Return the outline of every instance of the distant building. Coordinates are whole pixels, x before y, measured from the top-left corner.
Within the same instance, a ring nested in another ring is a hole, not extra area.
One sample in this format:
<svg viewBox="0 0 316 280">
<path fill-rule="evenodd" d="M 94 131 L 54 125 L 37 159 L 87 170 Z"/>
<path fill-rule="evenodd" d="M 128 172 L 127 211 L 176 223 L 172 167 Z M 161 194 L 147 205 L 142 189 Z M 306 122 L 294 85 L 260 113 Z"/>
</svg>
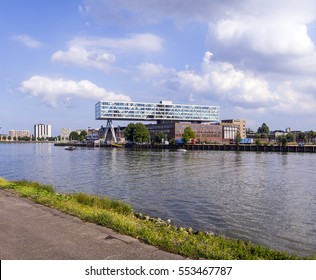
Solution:
<svg viewBox="0 0 316 280">
<path fill-rule="evenodd" d="M 146 125 L 147 128 L 150 134 L 151 139 L 154 139 L 156 134 L 159 132 L 163 132 L 166 136 L 167 140 L 175 139 L 176 141 L 182 138 L 184 131 L 186 127 L 190 126 L 196 135 L 195 140 L 197 143 L 208 142 L 213 142 L 222 143 L 222 129 L 221 125 L 217 124 L 203 123 L 205 124 L 195 123 L 188 123 L 174 122 L 172 123 L 166 123 L 150 124 Z"/>
<path fill-rule="evenodd" d="M 236 139 L 237 132 L 240 131 L 240 126 L 238 125 L 228 124 L 222 123 L 223 137 L 223 142 L 226 143 L 230 143 Z"/>
<path fill-rule="evenodd" d="M 9 130 L 9 136 L 13 139 L 18 139 L 20 137 L 27 137 L 32 138 L 32 135 L 30 131 L 28 130 Z"/>
<path fill-rule="evenodd" d="M 241 138 L 245 138 L 247 137 L 246 128 L 246 122 L 245 120 L 233 119 L 226 119 L 228 120 L 223 120 L 222 119 L 221 124 L 226 127 L 228 126 L 239 127 L 239 130 Z M 233 132 L 236 129 L 232 129 Z M 229 131 L 229 129 L 226 130 Z"/>
<path fill-rule="evenodd" d="M 92 128 L 88 127 L 88 130 L 84 130 L 87 132 L 87 135 L 98 134 L 99 130 L 99 129 Z"/>
<path fill-rule="evenodd" d="M 52 137 L 52 132 L 51 134 L 52 128 L 51 130 L 51 125 L 40 124 L 36 124 L 35 126 L 34 124 L 34 136 L 36 140 L 43 139 L 41 138 L 45 139 L 51 137 Z"/>
</svg>

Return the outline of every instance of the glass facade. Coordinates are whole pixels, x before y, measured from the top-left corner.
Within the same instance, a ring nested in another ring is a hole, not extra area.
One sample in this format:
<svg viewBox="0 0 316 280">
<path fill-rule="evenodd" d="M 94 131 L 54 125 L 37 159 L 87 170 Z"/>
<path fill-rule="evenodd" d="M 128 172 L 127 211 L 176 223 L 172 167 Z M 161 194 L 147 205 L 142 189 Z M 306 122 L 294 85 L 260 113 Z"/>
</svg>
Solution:
<svg viewBox="0 0 316 280">
<path fill-rule="evenodd" d="M 219 122 L 219 106 L 182 105 L 173 104 L 169 101 L 162 101 L 159 103 L 145 103 L 127 102 L 105 101 L 100 101 L 95 106 L 95 119 L 98 120 L 110 119 L 125 120 L 142 120 L 144 121 L 149 120 L 157 121 L 161 120 L 178 121 L 203 122 Z"/>
</svg>

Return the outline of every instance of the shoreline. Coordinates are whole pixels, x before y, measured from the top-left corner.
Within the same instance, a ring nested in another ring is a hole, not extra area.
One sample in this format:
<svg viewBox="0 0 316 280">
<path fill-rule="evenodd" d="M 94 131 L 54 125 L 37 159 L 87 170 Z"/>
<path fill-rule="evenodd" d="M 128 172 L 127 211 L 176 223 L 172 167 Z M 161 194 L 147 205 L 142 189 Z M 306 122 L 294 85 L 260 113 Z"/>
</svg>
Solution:
<svg viewBox="0 0 316 280">
<path fill-rule="evenodd" d="M 266 259 L 270 260 L 281 259 L 316 259 L 316 255 L 304 257 L 267 248 L 261 245 L 252 244 L 250 241 L 236 240 L 231 239 L 224 236 L 217 236 L 212 233 L 195 231 L 191 228 L 186 229 L 172 224 L 170 220 L 164 221 L 159 218 L 152 218 L 145 214 L 135 212 L 131 206 L 117 200 L 110 200 L 109 198 L 90 195 L 84 193 L 66 194 L 57 193 L 52 186 L 42 185 L 38 183 L 23 181 L 9 181 L 0 178 L 0 189 L 7 189 L 23 197 L 30 199 L 35 202 L 77 217 L 84 221 L 94 223 L 111 229 L 121 234 L 127 235 L 171 253 L 182 255 L 183 257 L 195 259 Z"/>
<path fill-rule="evenodd" d="M 267 145 L 245 144 L 235 145 L 237 144 L 182 144 L 178 145 L 150 144 L 127 144 L 122 148 L 137 149 L 142 149 L 165 150 L 171 150 L 184 149 L 190 151 L 227 151 L 250 152 L 264 152 L 287 153 L 316 153 L 316 145 L 303 145 L 305 146 L 291 145 L 284 146 L 276 145 Z M 101 144 L 85 143 L 69 143 L 65 142 L 45 141 L 0 141 L 0 144 L 54 144 L 54 146 L 59 146 L 63 147 L 67 146 L 84 147 L 94 148 L 92 147 L 105 148 L 117 148 L 110 145 Z"/>
<path fill-rule="evenodd" d="M 254 144 L 243 144 L 239 145 L 233 144 L 192 144 L 170 145 L 166 145 L 136 144 L 129 145 L 125 145 L 125 148 L 134 149 L 142 149 L 165 150 L 171 150 L 184 149 L 188 151 L 195 151 L 199 150 L 204 151 L 229 151 L 252 152 L 265 152 L 288 153 L 316 153 L 316 145 L 295 146 L 295 145 L 282 146 L 272 145 L 263 145 L 259 146 Z M 110 148 L 114 148 L 108 145 L 99 144 L 94 146 L 90 144 L 84 143 L 54 143 L 55 146 L 67 146 L 71 145 L 77 147 L 89 147 Z"/>
</svg>

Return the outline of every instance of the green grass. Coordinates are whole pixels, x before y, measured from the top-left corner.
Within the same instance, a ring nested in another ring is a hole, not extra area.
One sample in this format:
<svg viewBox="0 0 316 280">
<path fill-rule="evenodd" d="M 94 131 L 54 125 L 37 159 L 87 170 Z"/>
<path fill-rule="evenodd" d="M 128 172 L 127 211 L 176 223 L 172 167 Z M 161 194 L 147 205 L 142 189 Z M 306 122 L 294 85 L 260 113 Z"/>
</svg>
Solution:
<svg viewBox="0 0 316 280">
<path fill-rule="evenodd" d="M 178 227 L 160 219 L 156 219 L 135 212 L 131 206 L 123 202 L 105 197 L 101 197 L 90 195 L 84 193 L 64 194 L 57 193 L 52 186 L 26 181 L 8 181 L 0 177 L 0 189 L 10 189 L 21 196 L 29 198 L 38 203 L 51 207 L 78 217 L 83 220 L 111 228 L 119 233 L 128 235 L 139 239 L 147 243 L 173 253 L 180 254 L 186 257 L 196 259 L 216 259 L 220 260 L 229 259 L 231 260 L 240 259 L 248 260 L 257 259 L 279 260 L 284 259 L 316 259 L 316 255 L 305 257 L 297 256 L 263 247 L 264 246 L 254 244 L 240 240 L 236 240 L 203 232 L 195 232 L 191 229 L 186 229 Z"/>
</svg>

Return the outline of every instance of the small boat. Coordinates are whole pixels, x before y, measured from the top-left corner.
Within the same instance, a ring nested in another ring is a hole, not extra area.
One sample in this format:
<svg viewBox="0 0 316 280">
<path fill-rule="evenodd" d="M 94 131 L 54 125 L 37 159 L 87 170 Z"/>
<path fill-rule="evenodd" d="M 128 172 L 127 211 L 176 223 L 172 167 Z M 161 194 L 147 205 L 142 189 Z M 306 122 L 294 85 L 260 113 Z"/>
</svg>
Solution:
<svg viewBox="0 0 316 280">
<path fill-rule="evenodd" d="M 65 150 L 74 150 L 76 148 L 73 146 L 67 146 L 66 145 Z"/>
<path fill-rule="evenodd" d="M 115 143 L 111 143 L 111 146 L 114 147 L 122 148 L 125 146 L 123 144 Z"/>
<path fill-rule="evenodd" d="M 177 150 L 177 151 L 182 152 L 186 152 L 188 150 L 184 149 L 180 149 L 182 148 L 178 149 Z"/>
</svg>

